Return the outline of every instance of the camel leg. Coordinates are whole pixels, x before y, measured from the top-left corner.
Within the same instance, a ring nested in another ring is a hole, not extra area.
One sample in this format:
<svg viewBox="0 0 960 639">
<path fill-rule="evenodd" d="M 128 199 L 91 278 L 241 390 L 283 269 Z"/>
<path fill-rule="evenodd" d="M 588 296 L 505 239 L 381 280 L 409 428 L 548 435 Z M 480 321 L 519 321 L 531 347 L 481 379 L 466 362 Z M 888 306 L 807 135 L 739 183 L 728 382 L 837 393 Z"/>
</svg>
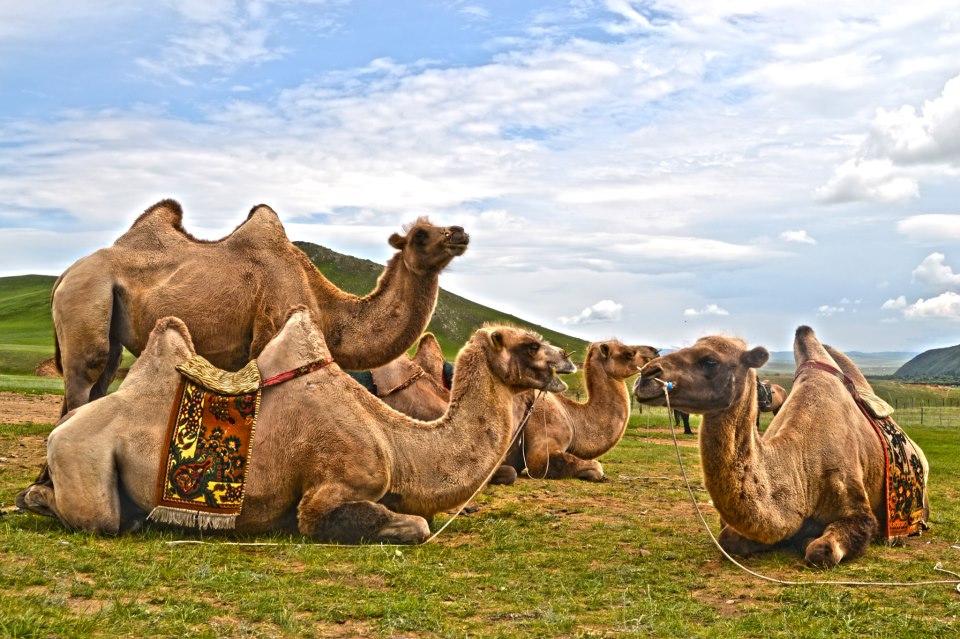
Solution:
<svg viewBox="0 0 960 639">
<path fill-rule="evenodd" d="M 585 460 L 564 452 L 548 452 L 543 446 L 532 446 L 527 452 L 527 471 L 529 476 L 536 479 L 559 479 L 574 478 L 596 482 L 603 481 L 604 477 L 602 465 L 597 460 Z"/>
<path fill-rule="evenodd" d="M 119 368 L 122 359 L 123 345 L 116 341 L 110 341 L 108 349 L 107 360 L 101 373 L 89 391 L 89 401 L 93 401 L 107 395 L 109 387 Z"/>
<path fill-rule="evenodd" d="M 516 480 L 518 475 L 516 470 L 513 466 L 506 464 L 500 466 L 490 479 L 489 484 L 492 485 L 512 485 Z"/>
<path fill-rule="evenodd" d="M 83 440 L 79 434 L 75 437 L 68 432 L 54 431 L 48 441 L 48 463 L 50 482 L 54 500 L 50 506 L 64 525 L 70 528 L 102 534 L 117 534 L 120 530 L 121 511 L 113 447 Z"/>
<path fill-rule="evenodd" d="M 327 489 L 312 489 L 302 498 L 298 508 L 298 528 L 302 535 L 349 544 L 367 542 L 409 544 L 422 543 L 431 533 L 426 519 L 418 516 L 396 513 L 379 504 L 368 501 L 339 501 L 332 499 L 330 493 L 341 492 Z"/>
<path fill-rule="evenodd" d="M 718 541 L 722 549 L 732 555 L 743 557 L 747 557 L 771 550 L 775 546 L 770 544 L 766 544 L 749 539 L 745 537 L 728 525 L 724 525 L 718 537 Z"/>
<path fill-rule="evenodd" d="M 856 558 L 863 555 L 869 543 L 876 533 L 878 525 L 875 516 L 868 510 L 835 521 L 826 526 L 823 535 L 810 542 L 805 551 L 805 559 L 809 564 L 820 567 L 829 567 L 837 565 L 844 558 Z"/>
</svg>

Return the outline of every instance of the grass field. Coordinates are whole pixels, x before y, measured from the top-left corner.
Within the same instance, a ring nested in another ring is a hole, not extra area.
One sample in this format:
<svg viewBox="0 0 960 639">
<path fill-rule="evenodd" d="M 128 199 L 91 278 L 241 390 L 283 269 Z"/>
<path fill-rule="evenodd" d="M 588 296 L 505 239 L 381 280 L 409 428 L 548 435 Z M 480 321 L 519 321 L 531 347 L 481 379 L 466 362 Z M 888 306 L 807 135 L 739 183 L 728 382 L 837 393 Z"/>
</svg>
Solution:
<svg viewBox="0 0 960 639">
<path fill-rule="evenodd" d="M 133 535 L 107 539 L 65 530 L 56 521 L 31 514 L 8 514 L 0 518 L 0 637 L 743 637 L 950 637 L 960 632 L 960 595 L 950 584 L 907 587 L 783 586 L 752 578 L 722 558 L 697 519 L 681 477 L 663 409 L 646 409 L 633 420 L 622 443 L 602 459 L 610 480 L 605 483 L 523 480 L 510 487 L 488 487 L 477 500 L 480 509 L 457 519 L 434 543 L 417 547 L 330 547 L 294 537 L 262 536 L 238 541 L 269 544 L 257 546 L 224 545 L 222 539 L 155 526 Z M 810 570 L 795 553 L 779 552 L 745 561 L 749 569 L 783 580 L 925 581 L 951 578 L 932 569 L 940 561 L 947 570 L 960 571 L 960 475 L 955 471 L 960 429 L 900 423 L 925 450 L 931 463 L 932 530 L 898 548 L 873 545 L 865 557 L 825 572 Z M 41 452 L 49 424 L 0 426 L 0 502 L 10 504 L 14 495 L 35 477 L 37 466 L 25 462 Z M 698 502 L 716 531 L 716 521 L 701 483 L 695 438 L 686 437 L 679 448 Z M 172 545 L 182 539 L 212 542 L 208 545 Z"/>
</svg>

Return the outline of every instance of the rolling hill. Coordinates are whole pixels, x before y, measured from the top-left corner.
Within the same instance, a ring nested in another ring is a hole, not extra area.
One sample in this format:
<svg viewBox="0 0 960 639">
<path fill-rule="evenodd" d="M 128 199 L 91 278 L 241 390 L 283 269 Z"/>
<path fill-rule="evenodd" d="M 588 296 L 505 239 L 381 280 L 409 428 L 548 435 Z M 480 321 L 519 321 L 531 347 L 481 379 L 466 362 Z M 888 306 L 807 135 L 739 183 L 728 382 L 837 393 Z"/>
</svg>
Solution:
<svg viewBox="0 0 960 639">
<path fill-rule="evenodd" d="M 31 375 L 40 362 L 53 356 L 53 328 L 50 313 L 50 292 L 56 277 L 42 274 L 0 278 L 0 373 L 8 374 Z M 446 358 L 452 359 L 474 331 L 486 322 L 505 322 L 535 330 L 552 343 L 572 352 L 585 353 L 586 341 L 538 326 L 519 318 L 476 303 L 440 289 L 436 311 L 427 329 L 436 335 Z M 310 258 L 327 278 L 343 290 L 363 296 L 373 289 L 384 266 L 374 262 L 346 255 L 312 243 L 295 242 Z"/>
<path fill-rule="evenodd" d="M 930 381 L 956 380 L 960 378 L 960 344 L 949 347 L 928 350 L 916 356 L 907 362 L 896 371 L 893 376 L 898 379 L 910 379 Z"/>
</svg>

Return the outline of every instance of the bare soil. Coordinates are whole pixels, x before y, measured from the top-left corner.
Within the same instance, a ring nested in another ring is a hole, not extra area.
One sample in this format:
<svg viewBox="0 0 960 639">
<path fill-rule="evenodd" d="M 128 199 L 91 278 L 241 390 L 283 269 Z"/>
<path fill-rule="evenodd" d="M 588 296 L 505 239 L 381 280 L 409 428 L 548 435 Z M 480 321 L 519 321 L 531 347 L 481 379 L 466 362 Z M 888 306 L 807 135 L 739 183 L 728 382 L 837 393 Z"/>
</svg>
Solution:
<svg viewBox="0 0 960 639">
<path fill-rule="evenodd" d="M 62 396 L 54 394 L 23 394 L 8 392 L 0 392 L 0 423 L 7 424 L 21 424 L 25 423 L 48 424 L 55 424 L 59 419 Z"/>
</svg>

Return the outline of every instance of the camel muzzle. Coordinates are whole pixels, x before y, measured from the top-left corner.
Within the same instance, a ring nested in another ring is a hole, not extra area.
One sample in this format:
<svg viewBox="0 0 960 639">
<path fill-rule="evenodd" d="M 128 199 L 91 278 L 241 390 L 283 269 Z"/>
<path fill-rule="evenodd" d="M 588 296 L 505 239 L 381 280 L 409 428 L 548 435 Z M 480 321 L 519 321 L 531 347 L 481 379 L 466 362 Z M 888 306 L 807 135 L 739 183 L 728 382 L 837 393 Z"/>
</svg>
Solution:
<svg viewBox="0 0 960 639">
<path fill-rule="evenodd" d="M 469 236 L 462 227 L 456 226 L 451 226 L 446 229 L 444 233 L 445 239 L 445 247 L 448 252 L 455 256 L 461 256 L 466 250 L 469 243 Z"/>
</svg>

